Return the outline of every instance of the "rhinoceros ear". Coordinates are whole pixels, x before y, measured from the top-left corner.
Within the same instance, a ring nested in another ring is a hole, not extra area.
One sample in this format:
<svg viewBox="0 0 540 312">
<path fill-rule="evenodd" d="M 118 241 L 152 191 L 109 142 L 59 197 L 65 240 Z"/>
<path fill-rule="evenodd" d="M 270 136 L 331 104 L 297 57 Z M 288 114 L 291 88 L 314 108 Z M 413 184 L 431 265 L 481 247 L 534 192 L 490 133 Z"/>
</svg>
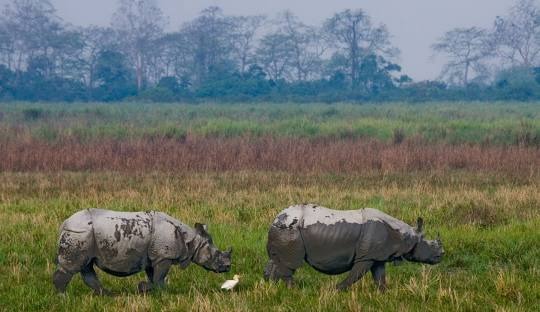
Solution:
<svg viewBox="0 0 540 312">
<path fill-rule="evenodd" d="M 195 227 L 197 234 L 202 235 L 200 236 L 208 237 L 209 235 L 207 231 L 208 228 L 207 225 L 199 223 L 197 223 L 196 222 Z"/>
<path fill-rule="evenodd" d="M 423 225 L 424 223 L 423 218 L 419 217 L 417 220 L 417 227 L 416 231 L 419 233 L 423 233 Z"/>
</svg>

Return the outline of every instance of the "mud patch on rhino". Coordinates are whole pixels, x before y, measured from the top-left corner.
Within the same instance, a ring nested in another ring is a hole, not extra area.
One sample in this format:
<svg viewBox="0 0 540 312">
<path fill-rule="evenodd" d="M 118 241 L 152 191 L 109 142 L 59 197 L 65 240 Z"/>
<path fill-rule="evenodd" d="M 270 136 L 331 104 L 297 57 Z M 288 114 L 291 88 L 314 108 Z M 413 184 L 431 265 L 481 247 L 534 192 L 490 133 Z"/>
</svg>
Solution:
<svg viewBox="0 0 540 312">
<path fill-rule="evenodd" d="M 80 240 L 75 239 L 69 232 L 63 232 L 60 237 L 58 249 L 58 254 L 57 261 L 62 258 L 62 262 L 65 263 L 67 262 L 68 264 L 77 263 L 85 256 L 85 242 Z"/>
<path fill-rule="evenodd" d="M 120 234 L 118 223 L 117 225 L 116 223 L 115 228 L 114 236 L 117 242 L 119 242 L 121 238 L 121 232 Z"/>
<path fill-rule="evenodd" d="M 115 229 L 114 236 L 118 242 L 123 238 L 131 239 L 134 235 L 144 239 L 143 227 L 150 229 L 150 219 L 136 218 L 137 219 L 117 218 L 110 218 L 120 220 L 120 225 L 116 224 Z"/>
<path fill-rule="evenodd" d="M 110 241 L 106 239 L 104 239 L 100 241 L 100 250 L 106 258 L 113 258 L 117 256 L 118 254 L 118 249 L 114 247 L 114 242 Z"/>
<path fill-rule="evenodd" d="M 287 224 L 286 224 L 288 217 L 289 216 L 285 213 L 278 215 L 274 223 L 272 224 L 276 227 L 283 229 L 287 228 Z"/>
<path fill-rule="evenodd" d="M 276 227 L 282 229 L 293 229 L 294 225 L 298 224 L 299 220 L 299 218 L 295 216 L 290 221 L 290 217 L 287 213 L 283 213 L 279 215 L 278 215 L 276 219 L 273 224 Z"/>
<path fill-rule="evenodd" d="M 68 232 L 62 232 L 60 240 L 60 246 L 62 247 L 64 245 L 68 245 L 70 241 L 70 233 Z"/>
<path fill-rule="evenodd" d="M 131 239 L 131 237 L 135 235 L 139 235 L 142 239 L 143 237 L 142 233 L 138 227 L 139 225 L 137 221 L 137 219 L 122 219 L 122 223 L 120 226 L 123 232 L 123 237 L 126 238 Z"/>
</svg>

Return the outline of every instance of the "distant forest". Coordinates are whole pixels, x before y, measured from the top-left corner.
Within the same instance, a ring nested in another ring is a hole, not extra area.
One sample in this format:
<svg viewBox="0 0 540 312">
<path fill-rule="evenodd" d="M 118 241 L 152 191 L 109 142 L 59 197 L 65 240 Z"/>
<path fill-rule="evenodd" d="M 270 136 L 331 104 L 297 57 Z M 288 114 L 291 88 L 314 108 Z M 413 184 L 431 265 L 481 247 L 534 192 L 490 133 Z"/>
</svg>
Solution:
<svg viewBox="0 0 540 312">
<path fill-rule="evenodd" d="M 432 44 L 433 55 L 443 55 L 447 61 L 438 79 L 433 81 L 413 81 L 398 65 L 399 48 L 391 44 L 391 35 L 385 25 L 374 23 L 367 12 L 360 9 L 346 10 L 331 15 L 320 25 L 307 25 L 288 10 L 275 17 L 226 15 L 220 7 L 209 7 L 174 32 L 167 32 L 167 18 L 154 0 L 120 0 L 109 27 L 82 27 L 65 23 L 48 0 L 12 0 L 0 13 L 0 101 L 106 101 L 141 100 L 161 102 L 176 101 L 291 101 L 308 102 L 364 101 L 493 100 L 540 100 L 540 7 L 535 0 L 518 0 L 504 16 L 494 17 L 493 27 L 486 29 L 475 27 L 451 29 Z"/>
</svg>

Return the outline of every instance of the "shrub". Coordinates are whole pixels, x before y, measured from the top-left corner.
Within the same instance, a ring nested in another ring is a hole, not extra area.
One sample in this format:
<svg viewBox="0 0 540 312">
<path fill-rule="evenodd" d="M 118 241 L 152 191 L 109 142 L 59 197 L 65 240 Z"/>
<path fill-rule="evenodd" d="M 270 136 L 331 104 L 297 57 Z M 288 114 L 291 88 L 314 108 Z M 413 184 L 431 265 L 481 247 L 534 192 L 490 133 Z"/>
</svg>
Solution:
<svg viewBox="0 0 540 312">
<path fill-rule="evenodd" d="M 39 108 L 26 108 L 28 109 L 23 109 L 22 114 L 23 112 L 23 116 L 26 121 L 32 121 L 40 119 L 44 117 L 45 116 L 45 112 L 43 109 Z"/>
<path fill-rule="evenodd" d="M 405 137 L 405 133 L 403 129 L 401 128 L 397 128 L 393 130 L 393 143 L 397 145 L 397 144 L 401 144 L 404 141 Z"/>
</svg>

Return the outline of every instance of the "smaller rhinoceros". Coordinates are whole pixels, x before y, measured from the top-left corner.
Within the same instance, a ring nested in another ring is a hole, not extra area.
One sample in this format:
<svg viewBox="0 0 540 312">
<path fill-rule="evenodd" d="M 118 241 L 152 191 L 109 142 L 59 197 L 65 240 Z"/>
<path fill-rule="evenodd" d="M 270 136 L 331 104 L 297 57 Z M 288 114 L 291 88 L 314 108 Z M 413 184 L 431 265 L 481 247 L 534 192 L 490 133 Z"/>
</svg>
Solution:
<svg viewBox="0 0 540 312">
<path fill-rule="evenodd" d="M 375 209 L 369 208 L 345 211 L 333 210 L 315 205 L 307 204 L 292 206 L 282 211 L 275 219 L 269 230 L 267 246 L 267 251 L 270 259 L 264 271 L 265 279 L 277 280 L 281 279 L 292 286 L 292 277 L 296 269 L 306 262 L 318 271 L 333 275 L 350 271 L 346 279 L 337 285 L 338 289 L 343 290 L 349 287 L 370 270 L 376 283 L 380 290 L 385 290 L 385 262 L 405 259 L 411 261 L 432 264 L 440 263 L 444 251 L 440 240 L 426 240 L 422 233 L 422 219 L 418 218 L 418 225 L 416 229 L 401 221 Z"/>
<path fill-rule="evenodd" d="M 94 270 L 94 264 L 107 273 L 117 276 L 128 276 L 145 270 L 148 280 L 139 283 L 138 290 L 144 293 L 155 287 L 161 287 L 172 264 L 179 264 L 183 269 L 193 262 L 208 270 L 220 273 L 230 271 L 232 250 L 222 252 L 215 247 L 205 225 L 197 224 L 193 229 L 164 213 L 152 211 L 148 212 L 121 212 L 99 209 L 86 209 L 76 213 L 63 222 L 60 228 L 59 246 L 57 260 L 59 266 L 53 276 L 53 282 L 58 292 L 64 292 L 74 274 L 81 272 L 84 283 L 98 294 L 111 294 L 103 288 Z"/>
</svg>

